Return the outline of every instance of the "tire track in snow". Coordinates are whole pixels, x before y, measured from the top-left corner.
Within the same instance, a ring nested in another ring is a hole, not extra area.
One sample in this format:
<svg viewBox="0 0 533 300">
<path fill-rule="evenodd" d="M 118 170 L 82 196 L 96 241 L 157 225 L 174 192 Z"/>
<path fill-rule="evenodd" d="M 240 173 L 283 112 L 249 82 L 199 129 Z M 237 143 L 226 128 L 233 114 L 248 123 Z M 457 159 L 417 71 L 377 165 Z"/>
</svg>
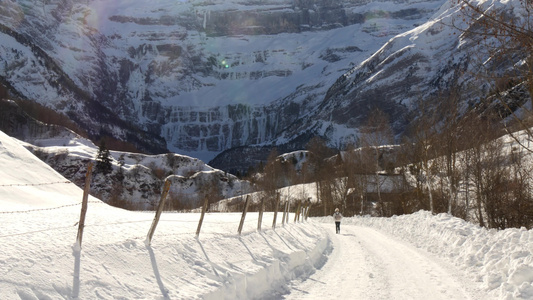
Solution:
<svg viewBox="0 0 533 300">
<path fill-rule="evenodd" d="M 423 300 L 430 299 L 434 300 L 445 299 L 477 299 L 479 292 L 452 266 L 423 251 L 370 228 L 347 225 L 341 226 L 341 235 L 334 234 L 334 224 L 324 224 L 333 243 L 333 250 L 325 265 L 305 281 L 292 283 L 290 294 L 284 295 L 283 299 L 382 299 L 418 299 Z"/>
</svg>

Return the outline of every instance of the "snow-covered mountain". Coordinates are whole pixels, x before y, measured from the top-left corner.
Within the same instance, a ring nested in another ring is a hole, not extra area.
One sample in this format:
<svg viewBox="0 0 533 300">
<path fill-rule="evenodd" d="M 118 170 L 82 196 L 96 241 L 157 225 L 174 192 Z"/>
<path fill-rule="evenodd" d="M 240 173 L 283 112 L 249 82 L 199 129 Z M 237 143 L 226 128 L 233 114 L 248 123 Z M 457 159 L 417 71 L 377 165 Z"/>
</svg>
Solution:
<svg viewBox="0 0 533 300">
<path fill-rule="evenodd" d="M 369 114 L 374 107 L 378 107 L 387 112 L 393 122 L 393 128 L 400 132 L 407 121 L 406 116 L 418 107 L 416 101 L 438 97 L 445 98 L 450 94 L 450 89 L 473 94 L 462 97 L 459 110 L 469 102 L 487 92 L 487 82 L 481 82 L 475 76 L 480 70 L 474 70 L 473 55 L 477 45 L 470 37 L 454 26 L 460 26 L 467 30 L 466 23 L 456 21 L 462 18 L 459 7 L 453 2 L 446 2 L 428 22 L 411 30 L 396 36 L 390 40 L 367 60 L 347 72 L 332 85 L 316 114 L 316 118 L 324 120 L 333 119 L 349 128 L 357 127 L 366 120 L 361 117 Z M 474 82 L 478 83 L 475 90 L 467 88 Z"/>
<path fill-rule="evenodd" d="M 256 144 L 283 144 L 313 129 L 323 135 L 330 124 L 340 124 L 350 132 L 340 131 L 333 138 L 338 141 L 355 134 L 352 126 L 334 118 L 325 120 L 322 102 L 329 88 L 345 73 L 371 56 L 390 38 L 427 22 L 445 1 L 386 1 L 372 2 L 348 0 L 338 1 L 317 0 L 313 1 L 278 0 L 256 1 L 102 1 L 54 1 L 18 0 L 3 2 L 0 11 L 0 79 L 16 95 L 34 100 L 66 113 L 95 136 L 104 133 L 126 140 L 145 135 L 142 149 L 160 152 L 166 147 L 174 152 L 193 155 L 207 161 L 225 149 Z M 308 124 L 318 107 L 321 113 L 321 121 L 303 129 L 301 124 Z M 165 142 L 157 141 L 150 150 L 150 140 L 161 136 Z"/>
</svg>

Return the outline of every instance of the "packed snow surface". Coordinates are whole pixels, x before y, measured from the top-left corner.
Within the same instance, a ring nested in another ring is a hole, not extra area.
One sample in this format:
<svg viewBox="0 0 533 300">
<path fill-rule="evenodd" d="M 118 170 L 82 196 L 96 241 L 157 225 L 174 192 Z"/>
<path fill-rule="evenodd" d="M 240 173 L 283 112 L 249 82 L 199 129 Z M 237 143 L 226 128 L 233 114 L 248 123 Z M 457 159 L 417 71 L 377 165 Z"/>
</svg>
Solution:
<svg viewBox="0 0 533 300">
<path fill-rule="evenodd" d="M 200 234 L 196 237 L 200 214 L 163 213 L 150 244 L 146 237 L 154 217 L 154 212 L 133 212 L 111 207 L 90 196 L 81 248 L 76 246 L 76 239 L 83 191 L 34 157 L 20 142 L 0 132 L 0 221 L 3 229 L 0 235 L 0 292 L 3 299 L 356 299 L 533 299 L 533 231 L 524 229 L 488 230 L 445 214 L 435 216 L 423 211 L 410 215 L 388 218 L 355 217 L 342 219 L 341 234 L 335 234 L 332 216 L 315 218 L 295 223 L 292 214 L 289 224 L 281 225 L 281 215 L 277 219 L 276 228 L 272 229 L 273 213 L 268 213 L 263 217 L 262 231 L 257 231 L 258 213 L 248 213 L 242 234 L 236 233 L 241 213 L 207 213 Z"/>
</svg>

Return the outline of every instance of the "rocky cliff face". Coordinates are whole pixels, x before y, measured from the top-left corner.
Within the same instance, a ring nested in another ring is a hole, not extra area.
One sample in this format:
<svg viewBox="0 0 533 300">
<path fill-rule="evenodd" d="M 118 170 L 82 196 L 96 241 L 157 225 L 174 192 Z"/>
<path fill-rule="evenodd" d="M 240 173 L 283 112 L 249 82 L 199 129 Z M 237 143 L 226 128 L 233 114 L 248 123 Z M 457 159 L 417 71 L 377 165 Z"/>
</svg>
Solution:
<svg viewBox="0 0 533 300">
<path fill-rule="evenodd" d="M 390 1 L 370 2 L 350 0 L 177 1 L 87 1 L 83 3 L 69 0 L 40 2 L 33 0 L 17 0 L 2 3 L 0 10 L 1 38 L 3 42 L 0 46 L 0 79 L 12 88 L 12 92 L 64 112 L 96 136 L 102 132 L 126 139 L 136 139 L 146 144 L 155 141 L 151 152 L 161 152 L 165 146 L 172 151 L 198 157 L 207 161 L 226 149 L 256 144 L 291 144 L 298 148 L 305 143 L 305 137 L 314 134 L 328 135 L 336 145 L 356 134 L 355 129 L 367 106 L 365 101 L 380 98 L 386 107 L 403 100 L 390 100 L 380 86 L 371 87 L 364 93 L 353 90 L 346 99 L 335 91 L 346 90 L 342 79 L 345 73 L 356 74 L 351 68 L 357 68 L 391 38 L 428 21 L 445 1 Z M 397 83 L 393 88 L 398 96 L 418 78 L 424 78 L 423 60 L 416 65 L 416 55 L 402 63 L 405 67 L 414 66 L 416 73 L 410 82 Z M 401 117 L 406 107 L 395 105 L 389 109 L 393 115 Z M 370 79 L 375 69 L 368 69 L 368 61 L 363 68 Z M 393 76 L 393 68 L 387 74 L 381 73 L 380 77 Z"/>
<path fill-rule="evenodd" d="M 212 203 L 224 198 L 237 196 L 252 191 L 252 186 L 249 182 L 241 180 L 232 175 L 207 165 L 199 159 L 172 153 L 157 155 L 149 155 L 125 152 L 110 151 L 111 171 L 105 175 L 96 168 L 97 147 L 90 141 L 61 126 L 47 124 L 36 120 L 25 113 L 14 101 L 0 100 L 0 131 L 21 140 L 27 141 L 26 147 L 70 181 L 83 188 L 88 164 L 92 162 L 94 166 L 91 187 L 91 194 L 112 205 L 124 208 L 138 210 L 155 209 L 159 202 L 164 182 L 168 179 L 171 183 L 166 209 L 172 210 L 197 208 L 201 206 L 206 196 Z"/>
</svg>

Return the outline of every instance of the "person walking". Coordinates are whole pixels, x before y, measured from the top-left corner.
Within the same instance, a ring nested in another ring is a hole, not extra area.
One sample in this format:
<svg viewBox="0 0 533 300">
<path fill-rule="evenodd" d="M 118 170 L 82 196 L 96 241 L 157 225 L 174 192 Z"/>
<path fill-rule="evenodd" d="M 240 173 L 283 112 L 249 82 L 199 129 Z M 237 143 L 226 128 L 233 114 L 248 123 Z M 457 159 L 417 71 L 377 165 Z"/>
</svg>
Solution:
<svg viewBox="0 0 533 300">
<path fill-rule="evenodd" d="M 333 215 L 334 219 L 335 219 L 336 231 L 337 234 L 340 234 L 340 225 L 342 217 L 343 217 L 338 208 L 337 209 L 336 207 L 335 212 Z"/>
</svg>

